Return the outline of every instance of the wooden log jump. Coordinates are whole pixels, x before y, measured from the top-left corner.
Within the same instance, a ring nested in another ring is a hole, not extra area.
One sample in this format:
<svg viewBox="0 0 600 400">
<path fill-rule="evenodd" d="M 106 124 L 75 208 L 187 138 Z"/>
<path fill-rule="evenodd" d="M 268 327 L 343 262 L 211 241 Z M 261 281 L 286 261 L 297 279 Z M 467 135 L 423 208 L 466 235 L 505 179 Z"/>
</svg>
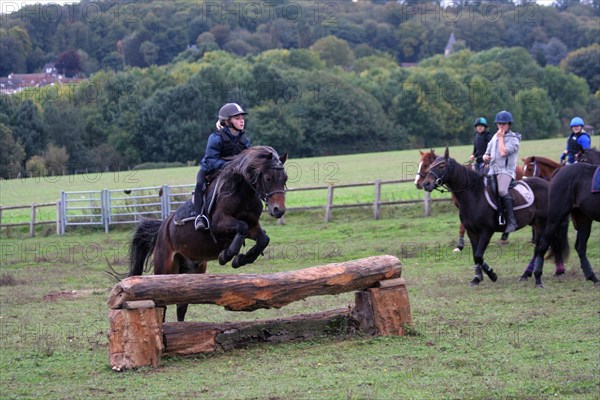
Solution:
<svg viewBox="0 0 600 400">
<path fill-rule="evenodd" d="M 400 278 L 402 268 L 399 260 L 392 256 L 374 256 L 363 259 L 273 274 L 194 274 L 128 277 L 114 286 L 108 299 L 110 324 L 109 343 L 110 363 L 114 370 L 150 365 L 158 367 L 162 355 L 183 355 L 226 350 L 261 342 L 278 342 L 315 337 L 327 334 L 350 334 L 356 332 L 372 335 L 404 335 L 412 323 L 408 298 L 404 279 Z M 344 293 L 355 290 L 355 306 L 317 313 L 270 320 L 216 323 L 192 322 L 163 323 L 163 304 L 216 304 L 232 311 L 250 311 L 262 308 L 279 308 L 292 302 L 316 295 Z"/>
</svg>

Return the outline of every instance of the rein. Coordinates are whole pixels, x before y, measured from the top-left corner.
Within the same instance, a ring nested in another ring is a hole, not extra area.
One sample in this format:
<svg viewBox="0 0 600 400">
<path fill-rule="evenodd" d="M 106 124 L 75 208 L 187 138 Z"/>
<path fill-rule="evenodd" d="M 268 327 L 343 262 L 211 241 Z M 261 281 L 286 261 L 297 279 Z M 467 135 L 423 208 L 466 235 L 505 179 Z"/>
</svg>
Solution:
<svg viewBox="0 0 600 400">
<path fill-rule="evenodd" d="M 461 189 L 455 190 L 450 189 L 443 181 L 448 171 L 448 167 L 444 168 L 443 172 L 440 177 L 431 169 L 439 164 L 434 162 L 429 168 L 428 174 L 432 175 L 436 178 L 434 182 L 436 186 L 434 189 L 442 193 L 448 192 L 453 193 L 459 193 L 470 190 L 471 188 L 475 186 L 478 182 L 484 175 L 482 175 L 477 179 L 473 180 L 469 185 Z M 441 186 L 444 189 L 440 189 Z"/>
</svg>

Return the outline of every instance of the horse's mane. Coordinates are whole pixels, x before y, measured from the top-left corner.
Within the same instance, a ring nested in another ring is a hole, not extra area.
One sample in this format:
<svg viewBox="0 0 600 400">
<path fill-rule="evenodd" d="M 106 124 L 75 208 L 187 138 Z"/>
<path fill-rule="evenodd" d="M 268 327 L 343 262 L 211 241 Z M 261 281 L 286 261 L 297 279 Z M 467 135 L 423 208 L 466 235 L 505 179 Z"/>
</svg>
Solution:
<svg viewBox="0 0 600 400">
<path fill-rule="evenodd" d="M 231 191 L 240 180 L 239 177 L 251 185 L 255 185 L 260 175 L 265 169 L 272 168 L 284 168 L 280 160 L 277 152 L 270 146 L 253 146 L 243 151 L 228 162 L 220 173 L 219 178 L 228 191 Z"/>
</svg>

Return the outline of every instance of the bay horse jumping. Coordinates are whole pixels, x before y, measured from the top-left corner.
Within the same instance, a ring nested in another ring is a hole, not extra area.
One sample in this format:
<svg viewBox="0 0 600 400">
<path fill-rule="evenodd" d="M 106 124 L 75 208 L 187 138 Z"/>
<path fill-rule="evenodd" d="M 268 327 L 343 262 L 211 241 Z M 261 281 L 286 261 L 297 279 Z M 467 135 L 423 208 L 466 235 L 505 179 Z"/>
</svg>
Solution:
<svg viewBox="0 0 600 400">
<path fill-rule="evenodd" d="M 423 188 L 427 191 L 431 192 L 439 186 L 443 186 L 453 193 L 457 200 L 460 219 L 466 230 L 472 246 L 475 274 L 470 286 L 477 286 L 483 279 L 483 271 L 493 281 L 497 281 L 497 275 L 484 259 L 485 251 L 494 232 L 502 232 L 505 227 L 499 225 L 493 209 L 487 203 L 485 196 L 484 176 L 460 164 L 450 157 L 448 148 L 446 148 L 445 155 L 437 158 L 429 168 L 423 182 Z M 527 184 L 533 191 L 535 198 L 531 206 L 520 210 L 515 210 L 515 216 L 517 220 L 517 230 L 531 224 L 535 233 L 536 241 L 532 260 L 538 255 L 539 247 L 539 239 L 545 227 L 548 204 L 548 183 L 542 179 L 533 177 L 527 180 Z M 552 242 L 553 255 L 557 263 L 557 269 L 560 265 L 564 269 L 562 261 L 562 254 L 568 251 L 565 239 L 562 243 L 557 240 Z"/>
<path fill-rule="evenodd" d="M 437 157 L 433 148 L 430 152 L 423 152 L 419 150 L 420 156 L 417 172 L 414 183 L 419 190 L 423 189 L 422 184 L 430 165 L 434 162 Z M 459 229 L 459 237 L 455 248 L 452 252 L 461 252 L 464 247 L 464 242 L 465 228 L 461 222 Z M 519 180 L 523 178 L 523 167 L 517 164 L 516 175 L 516 179 Z M 502 232 L 501 242 L 505 243 L 508 239 L 509 233 Z M 453 193 L 452 196 L 453 203 L 457 208 L 458 206 L 456 198 Z"/>
<path fill-rule="evenodd" d="M 543 287 L 541 279 L 543 270 L 544 256 L 550 245 L 558 237 L 562 236 L 562 231 L 570 213 L 577 235 L 575 247 L 580 259 L 580 265 L 586 279 L 592 281 L 596 287 L 600 287 L 600 282 L 593 272 L 592 267 L 587 257 L 587 244 L 591 231 L 592 221 L 600 221 L 600 188 L 593 192 L 592 181 L 595 173 L 600 174 L 600 166 L 579 162 L 574 164 L 565 166 L 558 171 L 550 183 L 549 196 L 549 207 L 546 227 L 535 262 L 534 274 L 536 285 Z"/>
<path fill-rule="evenodd" d="M 265 202 L 271 217 L 280 218 L 285 214 L 285 188 L 287 176 L 283 166 L 287 158 L 287 153 L 280 157 L 273 148 L 266 146 L 253 146 L 234 157 L 208 186 L 206 193 L 215 199 L 207 216 L 211 221 L 211 230 L 195 230 L 193 222 L 181 224 L 176 222 L 177 212 L 172 214 L 164 221 L 147 219 L 141 222 L 136 228 L 130 246 L 130 264 L 128 276 L 142 275 L 149 258 L 153 253 L 154 274 L 206 273 L 207 261 L 218 259 L 220 266 L 230 261 L 233 268 L 237 268 L 255 261 L 271 241 L 259 224 L 259 220 Z M 177 320 L 183 322 L 189 304 L 177 304 Z M 257 242 L 245 254 L 239 253 L 247 238 Z M 190 200 L 180 206 L 190 208 Z"/>
<path fill-rule="evenodd" d="M 550 181 L 555 171 L 562 167 L 562 164 L 545 157 L 537 156 L 530 156 L 525 158 L 521 158 L 524 164 L 524 177 L 538 177 Z"/>
</svg>

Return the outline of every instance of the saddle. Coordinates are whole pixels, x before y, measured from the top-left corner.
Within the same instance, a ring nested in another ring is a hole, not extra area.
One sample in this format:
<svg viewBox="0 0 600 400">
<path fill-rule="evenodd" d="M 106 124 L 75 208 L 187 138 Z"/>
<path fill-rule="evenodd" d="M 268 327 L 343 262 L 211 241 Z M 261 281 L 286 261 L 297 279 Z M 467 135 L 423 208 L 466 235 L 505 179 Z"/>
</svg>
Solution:
<svg viewBox="0 0 600 400">
<path fill-rule="evenodd" d="M 195 211 L 194 202 L 194 197 L 192 192 L 192 197 L 184 202 L 175 212 L 173 221 L 175 225 L 183 225 L 188 222 L 195 221 L 197 216 Z M 204 192 L 204 214 L 209 218 L 210 211 L 211 211 L 215 202 L 217 190 L 215 184 L 215 188 L 208 192 Z M 205 181 L 207 186 L 215 179 L 216 175 L 212 173 L 212 175 L 207 176 Z"/>
<path fill-rule="evenodd" d="M 525 181 L 519 180 L 520 181 L 513 180 L 509 187 L 509 192 L 513 200 L 513 210 L 515 211 L 527 208 L 533 204 L 535 197 L 533 191 Z M 491 208 L 497 211 L 499 209 L 498 200 L 498 196 L 495 188 L 491 188 L 494 186 L 489 184 L 488 179 L 484 179 L 485 190 L 484 191 L 487 202 Z M 492 176 L 490 179 L 496 178 Z"/>
</svg>

